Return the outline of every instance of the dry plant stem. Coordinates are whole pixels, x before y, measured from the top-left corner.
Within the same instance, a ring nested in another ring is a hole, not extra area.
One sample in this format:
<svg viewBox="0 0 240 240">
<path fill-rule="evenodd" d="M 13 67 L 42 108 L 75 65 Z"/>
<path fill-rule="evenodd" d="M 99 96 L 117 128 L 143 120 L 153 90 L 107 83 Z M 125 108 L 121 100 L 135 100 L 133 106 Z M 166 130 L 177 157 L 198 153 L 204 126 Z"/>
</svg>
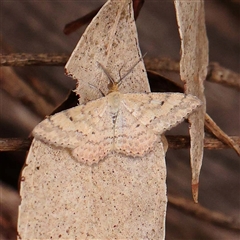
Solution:
<svg viewBox="0 0 240 240">
<path fill-rule="evenodd" d="M 31 142 L 31 140 L 30 139 L 12 138 L 0 138 L 0 151 L 27 151 L 29 149 Z"/>
<path fill-rule="evenodd" d="M 217 125 L 211 118 L 207 113 L 205 116 L 205 127 L 209 130 L 220 140 L 224 142 L 230 146 L 240 155 L 240 146 L 239 142 L 236 142 L 220 129 Z"/>
<path fill-rule="evenodd" d="M 35 54 L 17 53 L 13 53 L 15 54 L 0 55 L 0 66 L 64 66 L 69 58 L 69 54 Z M 218 83 L 224 85 L 224 86 L 233 88 L 240 91 L 240 74 L 234 72 L 230 70 L 223 67 L 216 63 L 210 63 L 208 69 L 208 75 L 206 80 L 212 82 Z M 168 71 L 179 72 L 179 62 L 171 59 L 167 59 L 151 58 L 146 57 L 144 60 L 147 70 L 160 71 Z"/>
<path fill-rule="evenodd" d="M 53 95 L 54 89 L 48 87 L 42 82 L 36 83 L 37 89 L 34 89 L 35 86 L 29 86 L 28 81 L 24 80 L 26 79 L 21 77 L 15 72 L 13 68 L 9 67 L 3 67 L 1 71 L 0 81 L 1 89 L 14 99 L 31 110 L 35 114 L 42 117 L 46 115 L 46 112 L 51 112 L 54 107 L 55 103 L 49 96 Z M 34 81 L 31 83 L 34 85 Z"/>
<path fill-rule="evenodd" d="M 71 22 L 65 25 L 63 32 L 67 35 L 72 34 L 70 33 L 74 32 L 81 27 L 86 24 L 89 23 L 98 12 L 101 8 L 102 6 L 92 11 L 86 15 Z"/>
<path fill-rule="evenodd" d="M 0 66 L 31 66 L 35 65 L 38 66 L 42 65 L 47 66 L 63 66 L 70 56 L 66 54 L 59 55 L 61 54 L 27 54 L 23 53 L 21 54 L 17 54 L 1 55 L 1 61 Z M 220 83 L 226 86 L 230 86 L 240 90 L 239 86 L 240 80 L 240 75 L 222 67 L 215 63 L 213 64 L 210 63 L 209 68 L 209 73 L 207 79 L 210 81 Z M 179 72 L 179 63 L 175 61 L 167 59 L 145 58 L 145 63 L 148 69 L 155 70 Z M 228 139 L 227 135 L 223 131 L 217 132 L 217 129 L 221 129 L 211 120 L 208 115 L 204 118 L 206 119 L 205 124 L 207 128 L 214 132 L 215 136 L 216 136 L 230 146 L 232 146 L 239 155 L 239 147 L 237 143 L 234 143 L 234 139 Z M 228 85 L 228 79 L 226 77 L 230 78 Z M 215 66 L 217 70 L 214 70 Z M 218 75 L 218 69 L 220 69 Z"/>
<path fill-rule="evenodd" d="M 240 222 L 234 219 L 233 218 L 218 212 L 215 212 L 205 208 L 199 204 L 196 204 L 189 200 L 182 198 L 178 197 L 174 197 L 168 194 L 168 203 L 175 208 L 176 208 L 197 218 L 211 223 L 215 225 L 217 225 L 227 229 L 235 230 L 236 231 L 240 231 Z"/>
<path fill-rule="evenodd" d="M 153 58 L 145 57 L 144 60 L 144 62 L 146 66 L 147 70 L 158 71 L 170 71 L 179 73 L 179 61 L 171 60 L 173 59 L 163 58 Z"/>
<path fill-rule="evenodd" d="M 190 137 L 188 136 L 166 136 L 168 142 L 169 148 L 174 149 L 190 148 Z M 211 150 L 223 149 L 227 149 L 231 147 L 230 146 L 226 144 L 225 145 L 222 141 L 215 138 L 205 137 L 204 142 L 204 148 Z M 236 144 L 240 145 L 240 137 L 236 136 L 230 136 L 231 140 L 235 142 Z"/>
<path fill-rule="evenodd" d="M 31 143 L 31 139 L 11 138 L 0 138 L 0 152 L 3 151 L 27 151 L 29 148 Z M 168 142 L 169 148 L 174 149 L 178 149 L 189 148 L 190 144 L 190 140 L 189 136 L 166 136 Z M 219 140 L 215 138 L 205 138 L 204 142 L 204 146 L 206 149 L 213 150 L 222 149 L 226 149 L 230 148 L 229 146 L 223 143 Z M 240 137 L 236 136 L 231 136 L 232 142 L 233 140 L 236 144 L 240 145 Z"/>
<path fill-rule="evenodd" d="M 227 87 L 230 87 L 235 89 L 239 91 L 240 89 L 240 74 L 228 69 L 221 66 L 217 63 L 213 62 L 209 63 L 208 70 L 208 74 L 206 80 L 210 82 L 213 82 L 221 84 Z M 163 58 L 162 59 L 156 58 L 150 58 L 146 57 L 144 60 L 147 70 L 158 71 L 166 71 L 179 72 L 179 62 L 171 59 Z"/>
<path fill-rule="evenodd" d="M 221 66 L 217 63 L 212 62 L 212 63 L 209 64 L 208 70 L 208 74 L 207 78 L 209 81 L 213 81 L 212 80 L 217 83 L 221 83 L 222 85 L 230 87 L 235 88 L 238 90 L 240 90 L 240 74 L 234 72 Z"/>
<path fill-rule="evenodd" d="M 38 54 L 18 53 L 14 53 L 12 54 L 4 55 L 0 55 L 0 57 L 1 61 L 0 66 L 22 66 L 20 67 L 27 66 L 64 66 L 68 59 L 69 59 L 69 55 L 67 54 L 43 54 L 45 53 L 39 54 Z"/>
</svg>

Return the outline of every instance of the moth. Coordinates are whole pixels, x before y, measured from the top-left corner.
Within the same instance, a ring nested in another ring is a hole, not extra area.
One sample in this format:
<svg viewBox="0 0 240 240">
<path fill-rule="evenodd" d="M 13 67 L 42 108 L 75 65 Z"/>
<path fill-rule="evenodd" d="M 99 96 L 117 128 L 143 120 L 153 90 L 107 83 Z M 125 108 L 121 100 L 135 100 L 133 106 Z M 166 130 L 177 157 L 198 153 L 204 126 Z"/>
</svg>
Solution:
<svg viewBox="0 0 240 240">
<path fill-rule="evenodd" d="M 47 118 L 40 123 L 34 128 L 33 133 L 35 138 L 53 146 L 70 150 L 71 155 L 79 162 L 91 165 L 98 162 L 103 159 L 109 154 L 114 152 L 116 153 L 134 157 L 141 157 L 152 151 L 160 136 L 164 132 L 175 126 L 182 121 L 194 110 L 201 105 L 201 101 L 194 96 L 180 93 L 121 93 L 119 90 L 121 83 L 129 72 L 122 77 L 116 83 L 103 66 L 99 64 L 107 76 L 110 82 L 108 86 L 109 91 L 107 95 L 100 98 L 58 113 Z"/>
</svg>

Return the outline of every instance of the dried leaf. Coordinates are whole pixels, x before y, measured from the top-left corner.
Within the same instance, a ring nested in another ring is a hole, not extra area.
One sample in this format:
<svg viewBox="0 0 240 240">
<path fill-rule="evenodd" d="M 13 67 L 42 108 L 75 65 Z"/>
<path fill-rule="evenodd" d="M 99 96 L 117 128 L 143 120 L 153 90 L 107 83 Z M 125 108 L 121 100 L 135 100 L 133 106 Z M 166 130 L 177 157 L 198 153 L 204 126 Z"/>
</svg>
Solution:
<svg viewBox="0 0 240 240">
<path fill-rule="evenodd" d="M 22 174 L 21 191 L 22 202 L 19 209 L 19 224 L 18 231 L 22 239 L 60 239 L 74 239 L 98 239 L 164 239 L 165 217 L 167 200 L 165 178 L 166 178 L 165 155 L 161 141 L 157 146 L 157 150 L 151 153 L 144 158 L 131 158 L 120 155 L 116 156 L 112 154 L 104 161 L 102 161 L 92 167 L 75 162 L 66 150 L 62 150 L 46 145 L 39 141 L 34 140 L 29 152 L 25 168 Z"/>
<path fill-rule="evenodd" d="M 85 103 L 90 100 L 94 100 L 102 96 L 99 89 L 106 95 L 108 92 L 108 88 L 109 80 L 102 70 L 98 65 L 98 62 L 106 68 L 115 81 L 119 80 L 125 73 L 129 71 L 142 56 L 138 46 L 136 28 L 134 19 L 132 15 L 132 5 L 131 1 L 125 0 L 120 3 L 117 1 L 108 1 L 94 18 L 92 22 L 87 28 L 73 52 L 69 60 L 66 65 L 67 74 L 77 80 L 78 82 L 76 93 L 80 95 L 80 102 Z M 150 92 L 150 91 L 145 68 L 143 61 L 140 61 L 134 68 L 131 73 L 125 78 L 121 85 L 121 93 L 140 92 Z"/>
<path fill-rule="evenodd" d="M 70 34 L 75 31 L 79 28 L 88 23 L 89 23 L 98 12 L 101 8 L 102 6 L 92 11 L 86 15 L 71 22 L 66 25 L 63 30 L 66 35 Z M 133 0 L 134 17 L 136 20 L 142 7 L 144 3 L 144 0 Z"/>
<path fill-rule="evenodd" d="M 207 75 L 208 57 L 208 42 L 206 34 L 204 12 L 204 3 L 202 0 L 198 1 L 194 1 L 174 0 L 181 39 L 181 50 L 182 54 L 180 64 L 180 73 L 182 81 L 185 83 L 185 92 L 188 94 L 192 94 L 198 97 L 203 103 L 202 107 L 188 118 L 191 125 L 190 131 L 191 141 L 191 150 L 192 184 L 192 189 L 194 201 L 198 203 L 198 190 L 199 178 L 203 155 L 204 139 L 204 122 L 206 109 L 203 83 Z"/>
<path fill-rule="evenodd" d="M 34 140 L 29 152 L 25 167 L 22 173 L 21 194 L 22 202 L 19 208 L 19 218 L 18 225 L 19 239 L 60 239 L 91 239 L 95 238 L 100 239 L 164 239 L 165 234 L 166 194 L 166 178 L 165 155 L 167 144 L 165 140 L 157 142 L 155 149 L 143 158 L 134 158 L 121 155 L 115 155 L 111 154 L 102 161 L 90 167 L 76 162 L 66 149 L 60 149 L 46 145 L 40 141 Z M 106 94 L 108 80 L 96 63 L 99 62 L 109 70 L 112 77 L 117 80 L 122 76 L 138 61 L 141 56 L 138 44 L 131 0 L 125 1 L 108 1 L 88 27 L 73 53 L 66 66 L 68 73 L 78 80 L 78 87 L 76 91 L 80 96 L 81 104 L 100 97 L 99 89 Z M 142 60 L 124 80 L 121 86 L 121 93 L 150 92 L 144 65 Z"/>
</svg>

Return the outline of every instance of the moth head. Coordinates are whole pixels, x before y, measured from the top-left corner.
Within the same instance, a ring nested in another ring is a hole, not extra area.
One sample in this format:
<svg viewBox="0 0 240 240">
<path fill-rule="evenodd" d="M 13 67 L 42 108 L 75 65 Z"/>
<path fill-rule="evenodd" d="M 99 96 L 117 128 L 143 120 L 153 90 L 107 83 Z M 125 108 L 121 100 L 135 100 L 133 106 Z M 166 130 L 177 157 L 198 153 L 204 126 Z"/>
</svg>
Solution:
<svg viewBox="0 0 240 240">
<path fill-rule="evenodd" d="M 116 82 L 114 80 L 110 74 L 107 70 L 101 63 L 97 62 L 98 64 L 102 69 L 104 73 L 105 73 L 109 80 L 108 89 L 108 91 L 109 89 L 108 94 L 112 92 L 118 91 L 119 84 L 121 80 L 120 78 L 120 81 Z"/>
<path fill-rule="evenodd" d="M 109 95 L 109 93 L 119 91 L 119 88 L 123 81 L 132 71 L 139 62 L 142 61 L 143 58 L 139 58 L 139 60 L 127 71 L 124 75 L 120 77 L 120 80 L 116 82 L 107 70 L 101 63 L 97 62 L 97 63 L 102 69 L 104 73 L 105 73 L 109 80 L 108 89 L 109 90 L 108 93 Z M 144 57 L 146 54 L 143 56 Z"/>
</svg>

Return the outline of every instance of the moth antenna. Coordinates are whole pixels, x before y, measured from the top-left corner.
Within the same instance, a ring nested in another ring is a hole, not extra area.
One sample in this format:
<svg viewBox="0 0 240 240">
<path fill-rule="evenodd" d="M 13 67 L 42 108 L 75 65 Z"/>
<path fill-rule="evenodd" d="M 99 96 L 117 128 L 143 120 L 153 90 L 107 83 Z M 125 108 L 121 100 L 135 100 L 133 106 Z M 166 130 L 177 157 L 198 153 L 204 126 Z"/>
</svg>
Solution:
<svg viewBox="0 0 240 240">
<path fill-rule="evenodd" d="M 93 85 L 89 83 L 89 86 L 96 89 L 100 92 L 103 97 L 107 96 L 102 92 L 102 90 Z"/>
<path fill-rule="evenodd" d="M 141 57 L 140 57 L 138 61 L 128 70 L 126 74 L 125 73 L 117 83 L 119 87 L 122 83 L 122 80 L 128 75 L 131 73 L 131 72 L 140 61 L 143 60 L 143 59 L 146 55 L 148 53 L 146 53 Z"/>
<path fill-rule="evenodd" d="M 101 67 L 103 71 L 106 75 L 112 84 L 116 84 L 114 80 L 107 70 L 101 63 L 97 62 L 97 64 Z"/>
<path fill-rule="evenodd" d="M 126 64 L 125 62 L 120 68 L 119 71 L 119 79 L 121 79 L 121 71 L 124 67 Z"/>
</svg>

